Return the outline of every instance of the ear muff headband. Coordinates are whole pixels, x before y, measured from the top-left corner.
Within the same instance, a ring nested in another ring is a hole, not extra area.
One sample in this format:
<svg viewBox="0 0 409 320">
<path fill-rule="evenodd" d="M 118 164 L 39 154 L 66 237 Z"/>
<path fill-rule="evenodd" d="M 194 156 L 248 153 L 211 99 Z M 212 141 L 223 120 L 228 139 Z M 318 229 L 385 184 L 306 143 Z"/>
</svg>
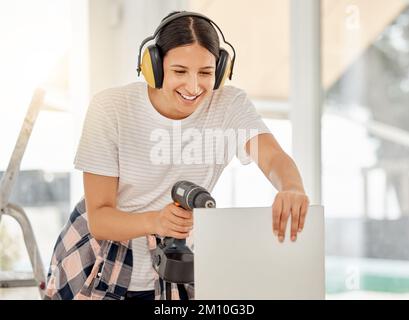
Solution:
<svg viewBox="0 0 409 320">
<path fill-rule="evenodd" d="M 148 41 L 154 40 L 161 29 L 172 21 L 182 17 L 189 16 L 198 17 L 204 19 L 216 27 L 221 35 L 224 42 L 229 45 L 233 52 L 232 60 L 228 59 L 228 63 L 220 61 L 220 57 L 218 59 L 216 67 L 216 79 L 214 89 L 216 89 L 223 85 L 228 76 L 231 81 L 233 73 L 233 69 L 236 55 L 234 47 L 230 43 L 226 41 L 223 33 L 216 23 L 207 17 L 201 14 L 193 12 L 182 11 L 167 18 L 158 26 L 153 35 L 144 39 L 141 44 L 139 49 L 137 71 L 139 77 L 141 70 L 149 85 L 154 88 L 161 88 L 163 81 L 163 69 L 162 58 L 158 48 L 154 45 L 151 47 L 155 47 L 154 56 L 150 54 L 153 53 L 151 49 L 145 51 L 142 58 L 142 63 L 141 60 L 141 53 L 144 46 Z M 221 57 L 223 51 L 227 54 L 227 59 L 229 56 L 227 51 L 221 48 L 219 53 Z M 160 60 L 155 59 L 159 56 Z M 158 62 L 158 61 L 160 62 L 160 67 Z M 148 55 L 150 56 L 148 60 Z"/>
</svg>

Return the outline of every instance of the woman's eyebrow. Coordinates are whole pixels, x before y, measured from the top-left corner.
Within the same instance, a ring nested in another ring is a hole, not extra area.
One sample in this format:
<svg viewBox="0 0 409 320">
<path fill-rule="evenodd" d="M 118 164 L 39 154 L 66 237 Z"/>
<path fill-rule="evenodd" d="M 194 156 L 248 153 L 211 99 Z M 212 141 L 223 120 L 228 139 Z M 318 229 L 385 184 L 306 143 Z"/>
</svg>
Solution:
<svg viewBox="0 0 409 320">
<path fill-rule="evenodd" d="M 182 65 L 176 64 L 170 66 L 173 67 L 177 67 L 185 69 L 188 69 L 188 67 Z M 216 67 L 210 66 L 206 66 L 201 68 L 199 69 L 213 69 Z"/>
</svg>

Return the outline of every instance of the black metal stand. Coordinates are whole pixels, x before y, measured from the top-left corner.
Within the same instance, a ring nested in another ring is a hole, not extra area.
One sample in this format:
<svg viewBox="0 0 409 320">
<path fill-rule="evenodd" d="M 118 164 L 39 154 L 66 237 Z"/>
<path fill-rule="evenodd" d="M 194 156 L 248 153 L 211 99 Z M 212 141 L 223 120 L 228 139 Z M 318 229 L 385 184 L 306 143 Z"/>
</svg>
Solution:
<svg viewBox="0 0 409 320">
<path fill-rule="evenodd" d="M 177 286 L 179 293 L 180 300 L 188 300 L 188 295 L 184 284 L 193 283 L 193 252 L 186 246 L 185 241 L 176 240 L 172 238 L 166 238 L 162 240 L 156 237 L 157 245 L 154 253 L 153 266 L 159 275 L 162 286 L 160 287 L 165 293 L 165 300 L 172 300 L 171 289 L 173 283 Z"/>
</svg>

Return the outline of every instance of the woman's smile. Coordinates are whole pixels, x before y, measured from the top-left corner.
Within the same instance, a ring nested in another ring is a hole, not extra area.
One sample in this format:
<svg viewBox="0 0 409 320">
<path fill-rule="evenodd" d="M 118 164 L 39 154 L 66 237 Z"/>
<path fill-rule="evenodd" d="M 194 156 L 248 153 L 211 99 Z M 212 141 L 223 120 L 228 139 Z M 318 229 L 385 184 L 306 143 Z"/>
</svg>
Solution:
<svg viewBox="0 0 409 320">
<path fill-rule="evenodd" d="M 179 98 L 182 102 L 184 104 L 190 106 L 195 105 L 200 99 L 202 95 L 203 91 L 195 95 L 185 94 L 182 93 L 178 91 L 176 91 Z"/>
</svg>

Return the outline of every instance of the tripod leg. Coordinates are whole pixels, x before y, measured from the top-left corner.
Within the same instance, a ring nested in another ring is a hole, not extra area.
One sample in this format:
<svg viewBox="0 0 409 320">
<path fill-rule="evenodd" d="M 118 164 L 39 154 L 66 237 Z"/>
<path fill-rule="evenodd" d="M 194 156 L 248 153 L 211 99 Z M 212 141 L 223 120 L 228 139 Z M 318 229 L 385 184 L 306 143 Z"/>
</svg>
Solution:
<svg viewBox="0 0 409 320">
<path fill-rule="evenodd" d="M 170 282 L 166 282 L 165 280 L 164 285 L 165 283 L 166 298 L 164 299 L 168 300 L 172 300 L 172 287 Z"/>
<path fill-rule="evenodd" d="M 178 288 L 180 300 L 189 300 L 186 288 L 185 287 L 183 284 L 178 284 L 177 286 Z"/>
</svg>

